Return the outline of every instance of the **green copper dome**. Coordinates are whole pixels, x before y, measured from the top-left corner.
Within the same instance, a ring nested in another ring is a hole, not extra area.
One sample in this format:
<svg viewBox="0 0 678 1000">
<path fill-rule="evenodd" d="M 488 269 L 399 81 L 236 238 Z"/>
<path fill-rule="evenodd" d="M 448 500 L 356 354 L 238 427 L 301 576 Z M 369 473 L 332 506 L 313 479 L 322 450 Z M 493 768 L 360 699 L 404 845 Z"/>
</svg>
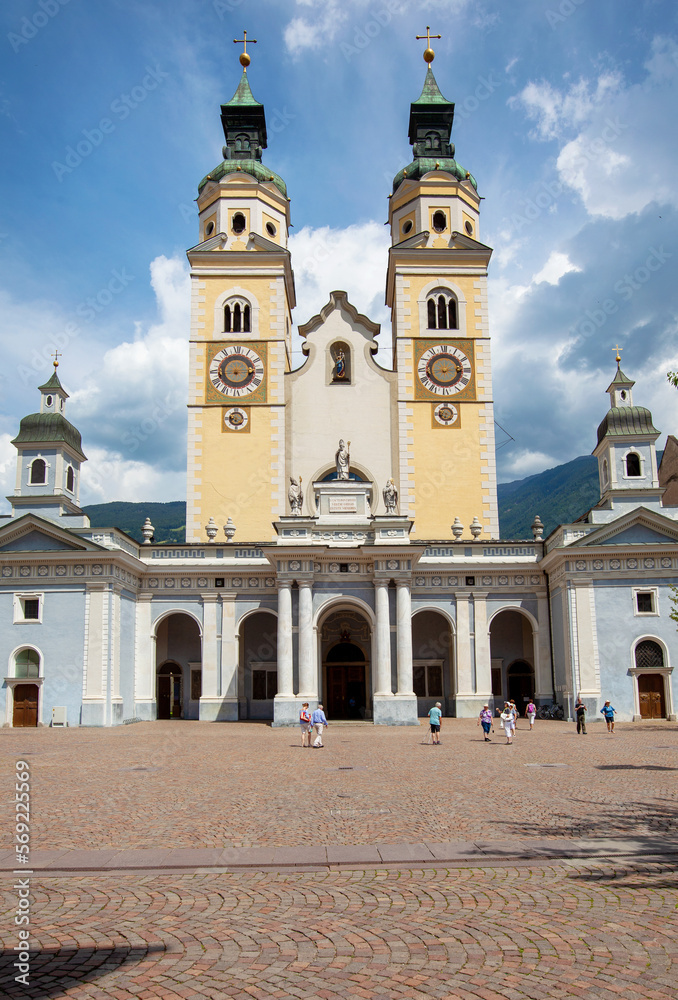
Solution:
<svg viewBox="0 0 678 1000">
<path fill-rule="evenodd" d="M 271 181 L 286 198 L 287 190 L 286 185 L 282 178 L 259 161 L 253 159 L 247 160 L 239 159 L 237 160 L 225 160 L 201 180 L 198 186 L 199 195 L 209 180 L 218 181 L 225 175 L 239 171 L 252 175 L 260 182 Z"/>
<path fill-rule="evenodd" d="M 82 451 L 81 438 L 80 432 L 62 415 L 58 413 L 35 413 L 26 416 L 21 420 L 19 434 L 12 442 L 15 446 L 34 444 L 65 444 L 71 447 L 83 461 L 87 459 Z"/>
<path fill-rule="evenodd" d="M 434 159 L 426 157 L 418 157 L 395 175 L 393 183 L 393 191 L 395 192 L 404 179 L 417 180 L 429 172 L 443 171 L 448 173 L 460 180 L 468 179 L 477 191 L 477 180 L 461 166 L 455 159 L 438 157 Z"/>
<path fill-rule="evenodd" d="M 633 406 L 611 407 L 598 427 L 597 436 L 598 444 L 602 441 L 605 436 L 628 436 L 633 437 L 638 435 L 651 434 L 657 435 L 661 433 L 653 426 L 651 412 L 644 407 Z"/>
</svg>

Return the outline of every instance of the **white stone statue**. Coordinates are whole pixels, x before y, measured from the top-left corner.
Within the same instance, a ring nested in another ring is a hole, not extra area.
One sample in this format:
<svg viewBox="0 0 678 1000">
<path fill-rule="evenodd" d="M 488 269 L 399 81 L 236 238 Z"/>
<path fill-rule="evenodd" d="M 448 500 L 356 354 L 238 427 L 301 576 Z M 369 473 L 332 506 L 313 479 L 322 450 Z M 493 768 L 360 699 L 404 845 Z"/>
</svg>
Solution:
<svg viewBox="0 0 678 1000">
<path fill-rule="evenodd" d="M 349 480 L 350 453 L 350 440 L 347 446 L 342 438 L 340 439 L 338 449 L 335 456 L 337 476 L 337 480 Z"/>
<path fill-rule="evenodd" d="M 290 484 L 288 492 L 288 498 L 292 515 L 300 516 L 302 512 L 302 506 L 303 500 L 301 486 L 301 476 L 298 481 L 295 477 L 290 476 Z"/>
<path fill-rule="evenodd" d="M 382 492 L 384 502 L 386 510 L 386 514 L 395 514 L 398 501 L 398 492 L 395 486 L 394 480 L 390 478 L 387 483 Z"/>
</svg>

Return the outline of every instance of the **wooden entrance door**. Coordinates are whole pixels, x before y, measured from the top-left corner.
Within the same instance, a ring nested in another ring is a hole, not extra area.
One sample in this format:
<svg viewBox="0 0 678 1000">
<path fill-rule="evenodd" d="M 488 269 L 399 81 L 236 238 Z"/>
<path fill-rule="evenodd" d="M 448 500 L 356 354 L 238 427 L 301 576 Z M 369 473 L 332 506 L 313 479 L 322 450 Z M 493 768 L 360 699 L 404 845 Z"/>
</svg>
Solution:
<svg viewBox="0 0 678 1000">
<path fill-rule="evenodd" d="M 177 666 L 171 666 L 166 668 L 162 668 L 162 672 L 157 675 L 157 719 L 181 718 L 183 714 L 182 679 L 181 669 Z"/>
<path fill-rule="evenodd" d="M 37 727 L 38 723 L 38 696 L 39 690 L 37 685 L 29 684 L 20 684 L 14 688 L 13 711 L 13 727 Z"/>
<path fill-rule="evenodd" d="M 328 690 L 327 705 L 328 719 L 357 719 L 364 718 L 365 710 L 365 664 L 327 664 L 327 686 Z"/>
<path fill-rule="evenodd" d="M 665 691 L 663 674 L 638 674 L 638 684 L 641 719 L 662 719 L 666 718 L 665 709 Z"/>
</svg>

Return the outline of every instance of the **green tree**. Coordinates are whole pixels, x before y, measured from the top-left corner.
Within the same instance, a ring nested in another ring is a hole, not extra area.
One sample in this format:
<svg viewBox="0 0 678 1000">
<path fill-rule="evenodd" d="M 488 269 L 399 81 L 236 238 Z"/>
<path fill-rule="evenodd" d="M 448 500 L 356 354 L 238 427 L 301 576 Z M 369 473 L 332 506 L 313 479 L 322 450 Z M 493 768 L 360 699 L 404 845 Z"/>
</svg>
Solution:
<svg viewBox="0 0 678 1000">
<path fill-rule="evenodd" d="M 678 388 L 678 372 L 671 371 L 667 373 L 667 379 L 674 387 Z"/>
</svg>

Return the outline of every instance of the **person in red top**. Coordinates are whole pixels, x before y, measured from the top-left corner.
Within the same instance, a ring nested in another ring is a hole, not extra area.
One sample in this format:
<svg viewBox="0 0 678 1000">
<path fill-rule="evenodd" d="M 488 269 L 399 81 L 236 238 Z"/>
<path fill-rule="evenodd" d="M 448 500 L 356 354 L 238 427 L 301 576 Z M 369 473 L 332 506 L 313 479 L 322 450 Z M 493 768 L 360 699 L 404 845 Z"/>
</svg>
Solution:
<svg viewBox="0 0 678 1000">
<path fill-rule="evenodd" d="M 310 735 L 312 730 L 311 723 L 311 714 L 309 710 L 309 703 L 305 702 L 302 706 L 299 717 L 299 723 L 301 731 L 301 747 L 310 747 Z"/>
</svg>

